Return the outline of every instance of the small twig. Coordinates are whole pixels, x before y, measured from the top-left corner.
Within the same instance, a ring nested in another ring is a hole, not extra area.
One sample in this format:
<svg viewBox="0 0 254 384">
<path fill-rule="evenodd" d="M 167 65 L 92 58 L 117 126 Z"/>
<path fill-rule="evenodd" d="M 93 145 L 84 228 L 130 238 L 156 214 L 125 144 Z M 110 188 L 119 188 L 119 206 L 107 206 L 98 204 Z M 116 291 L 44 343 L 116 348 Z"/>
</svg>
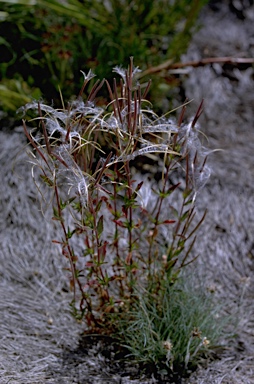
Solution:
<svg viewBox="0 0 254 384">
<path fill-rule="evenodd" d="M 254 58 L 243 58 L 223 57 L 217 57 L 219 58 L 213 57 L 209 57 L 211 58 L 207 58 L 196 61 L 191 61 L 184 63 L 179 62 L 179 63 L 172 64 L 171 67 L 173 69 L 182 68 L 188 66 L 197 67 L 215 63 L 230 64 L 254 64 Z"/>
<path fill-rule="evenodd" d="M 157 73 L 170 68 L 174 60 L 170 59 L 157 66 L 149 68 L 147 70 L 140 72 L 141 73 L 136 76 L 139 78 L 143 77 L 147 75 Z"/>
<path fill-rule="evenodd" d="M 199 60 L 193 61 L 189 61 L 184 63 L 182 62 L 173 63 L 172 60 L 168 60 L 161 64 L 160 65 L 149 68 L 138 75 L 139 78 L 149 75 L 161 72 L 165 70 L 176 69 L 178 69 L 190 66 L 194 68 L 197 67 L 204 66 L 208 64 L 220 63 L 223 64 L 254 64 L 254 58 L 244 58 L 222 57 L 208 57 L 210 58 L 206 58 Z"/>
</svg>

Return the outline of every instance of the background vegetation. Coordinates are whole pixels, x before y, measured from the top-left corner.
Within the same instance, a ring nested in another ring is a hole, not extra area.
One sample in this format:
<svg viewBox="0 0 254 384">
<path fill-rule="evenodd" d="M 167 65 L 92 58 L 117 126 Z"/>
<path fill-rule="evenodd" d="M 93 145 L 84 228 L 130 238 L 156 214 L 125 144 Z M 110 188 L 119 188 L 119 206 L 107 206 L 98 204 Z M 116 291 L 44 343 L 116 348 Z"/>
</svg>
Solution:
<svg viewBox="0 0 254 384">
<path fill-rule="evenodd" d="M 100 79 L 106 77 L 109 81 L 114 77 L 110 69 L 119 63 L 127 68 L 130 56 L 134 57 L 136 65 L 145 70 L 169 60 L 173 62 L 179 60 L 186 49 L 196 25 L 197 17 L 200 10 L 207 0 L 180 0 L 176 1 L 160 0 L 153 2 L 146 0 L 110 0 L 106 1 L 98 0 L 68 0 L 64 2 L 56 0 L 0 0 L 1 5 L 0 20 L 0 37 L 1 59 L 0 72 L 1 80 L 0 85 L 1 105 L 4 110 L 10 112 L 15 110 L 32 98 L 42 97 L 49 102 L 54 101 L 55 105 L 60 106 L 59 88 L 66 100 L 77 94 L 82 84 L 82 77 L 79 70 L 85 71 L 92 69 Z M 153 79 L 150 99 L 158 107 L 163 97 L 169 96 L 170 85 L 174 84 L 174 77 L 164 76 L 162 87 L 159 76 Z"/>
</svg>

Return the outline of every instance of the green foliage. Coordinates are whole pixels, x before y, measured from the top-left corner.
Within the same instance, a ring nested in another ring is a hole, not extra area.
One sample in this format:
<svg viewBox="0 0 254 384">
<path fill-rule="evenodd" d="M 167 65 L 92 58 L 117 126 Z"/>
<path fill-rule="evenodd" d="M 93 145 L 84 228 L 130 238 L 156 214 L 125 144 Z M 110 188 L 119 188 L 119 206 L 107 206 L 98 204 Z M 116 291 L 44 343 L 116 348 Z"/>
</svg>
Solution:
<svg viewBox="0 0 254 384">
<path fill-rule="evenodd" d="M 191 252 L 194 244 L 196 232 L 205 217 L 195 221 L 195 203 L 198 191 L 205 183 L 209 176 L 209 172 L 195 125 L 201 110 L 201 106 L 192 122 L 183 124 L 183 112 L 177 122 L 165 116 L 159 117 L 149 108 L 149 104 L 145 99 L 149 86 L 142 92 L 140 84 L 135 80 L 139 70 L 134 67 L 131 58 L 128 70 L 117 67 L 113 70 L 121 76 L 120 86 L 114 81 L 113 87 L 106 81 L 110 102 L 106 108 L 96 107 L 95 98 L 104 83 L 96 82 L 86 98 L 82 99 L 85 88 L 94 76 L 91 71 L 84 75 L 84 83 L 79 97 L 71 102 L 65 109 L 55 109 L 44 104 L 34 102 L 27 104 L 23 111 L 38 109 L 38 128 L 29 133 L 24 121 L 24 131 L 33 149 L 33 167 L 38 167 L 41 181 L 53 192 L 53 218 L 62 229 L 63 238 L 56 241 L 62 248 L 62 254 L 69 261 L 70 287 L 74 295 L 72 306 L 74 315 L 80 319 L 84 319 L 91 332 L 110 333 L 117 330 L 121 322 L 135 305 L 148 305 L 151 296 L 155 298 L 153 305 L 157 306 L 158 315 L 164 317 L 175 299 L 167 300 L 170 286 L 174 286 L 183 268 L 194 260 Z M 139 177 L 133 166 L 139 157 L 145 159 L 152 154 L 156 157 L 161 174 L 161 180 L 153 184 Z M 44 189 L 35 178 L 36 188 L 44 195 Z M 139 295 L 141 289 L 149 301 L 142 301 Z M 168 337 L 168 327 L 159 337 Z M 192 312 L 192 318 L 197 322 L 198 313 Z M 172 182 L 176 173 L 181 181 Z M 184 343 L 189 332 L 189 327 L 184 334 Z M 178 310 L 173 306 L 173 313 Z M 155 312 L 155 307 L 148 309 Z M 158 306 L 161 301 L 162 309 Z"/>
<path fill-rule="evenodd" d="M 151 295 L 148 291 L 142 290 L 138 292 L 138 300 L 127 315 L 125 320 L 121 322 L 121 330 L 118 335 L 129 351 L 131 356 L 137 361 L 155 368 L 162 373 L 168 370 L 184 372 L 185 369 L 193 367 L 210 354 L 218 344 L 221 337 L 230 336 L 228 327 L 232 319 L 221 314 L 221 308 L 213 297 L 211 293 L 206 292 L 205 287 L 195 287 L 193 278 L 188 277 L 185 275 L 173 285 L 167 283 L 159 295 Z"/>
<path fill-rule="evenodd" d="M 187 0 L 175 1 L 161 0 L 157 1 L 139 0 L 132 1 L 126 0 L 111 0 L 107 1 L 97 0 L 70 0 L 63 2 L 56 0 L 17 0 L 13 1 L 1 0 L 2 10 L 2 19 L 0 23 L 0 31 L 3 47 L 1 58 L 2 76 L 11 79 L 18 73 L 27 83 L 29 75 L 33 79 L 35 87 L 39 87 L 43 95 L 50 103 L 53 98 L 59 103 L 59 87 L 65 99 L 69 98 L 78 92 L 81 85 L 80 80 L 80 70 L 94 69 L 99 78 L 113 79 L 110 68 L 120 62 L 126 67 L 130 56 L 134 56 L 137 64 L 144 69 L 157 65 L 166 60 L 178 60 L 187 47 L 197 19 L 198 13 L 207 0 L 196 0 L 191 2 Z"/>
<path fill-rule="evenodd" d="M 10 114 L 16 114 L 17 109 L 26 103 L 30 102 L 35 99 L 39 99 L 41 95 L 40 89 L 29 86 L 23 79 L 17 78 L 15 79 L 3 79 L 0 84 L 0 105 L 2 109 Z"/>
</svg>

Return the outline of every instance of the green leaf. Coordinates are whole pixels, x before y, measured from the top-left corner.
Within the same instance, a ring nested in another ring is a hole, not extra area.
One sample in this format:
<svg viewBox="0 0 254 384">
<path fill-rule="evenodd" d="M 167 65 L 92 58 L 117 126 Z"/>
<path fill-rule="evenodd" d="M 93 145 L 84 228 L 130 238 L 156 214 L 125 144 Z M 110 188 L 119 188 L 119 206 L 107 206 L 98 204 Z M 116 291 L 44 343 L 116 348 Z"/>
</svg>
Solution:
<svg viewBox="0 0 254 384">
<path fill-rule="evenodd" d="M 97 225 L 98 236 L 100 237 L 103 231 L 104 227 L 103 220 L 104 220 L 103 218 L 103 214 L 99 219 Z"/>
<path fill-rule="evenodd" d="M 60 197 L 59 206 L 60 204 L 60 209 L 63 210 L 64 210 L 65 206 L 66 208 L 67 202 L 63 202 L 61 198 Z"/>
<path fill-rule="evenodd" d="M 86 248 L 83 253 L 83 255 L 84 257 L 89 255 L 93 255 L 94 253 L 94 249 L 92 248 Z"/>
<path fill-rule="evenodd" d="M 68 205 L 72 203 L 76 198 L 77 197 L 72 197 L 66 201 L 67 206 Z"/>
<path fill-rule="evenodd" d="M 187 200 L 183 205 L 185 206 L 189 205 L 193 203 L 193 199 L 189 199 L 191 200 Z"/>
<path fill-rule="evenodd" d="M 167 266 L 166 270 L 168 271 L 172 269 L 175 265 L 178 259 L 177 257 L 173 257 L 167 264 Z"/>
<path fill-rule="evenodd" d="M 185 189 L 183 192 L 183 198 L 186 199 L 192 192 L 192 190 L 190 189 Z"/>
<path fill-rule="evenodd" d="M 44 175 L 41 174 L 40 177 L 43 181 L 44 183 L 51 187 L 55 186 L 54 185 L 53 181 L 48 177 Z"/>
<path fill-rule="evenodd" d="M 69 227 L 68 228 L 67 235 L 68 239 L 70 239 L 76 231 L 76 229 L 75 229 L 71 231 Z"/>
<path fill-rule="evenodd" d="M 63 219 L 59 214 L 59 212 L 57 207 L 53 207 L 53 219 L 55 220 L 62 221 L 63 223 Z"/>
<path fill-rule="evenodd" d="M 60 207 L 62 211 L 67 207 L 67 205 L 71 204 L 76 198 L 77 197 L 71 197 L 71 198 L 65 201 L 62 201 L 61 197 L 60 200 Z"/>
<path fill-rule="evenodd" d="M 180 221 L 182 222 L 186 220 L 186 219 L 189 215 L 190 211 L 188 210 L 181 216 Z"/>
<path fill-rule="evenodd" d="M 131 196 L 131 200 L 135 201 L 137 194 L 137 193 L 141 188 L 143 184 L 143 181 L 139 183 L 135 189 L 135 190 Z"/>
<path fill-rule="evenodd" d="M 174 260 L 176 258 L 177 259 L 180 254 L 181 254 L 184 249 L 184 245 L 183 247 L 180 247 L 174 250 L 173 255 Z"/>
<path fill-rule="evenodd" d="M 170 195 L 173 191 L 179 187 L 181 183 L 180 182 L 176 184 L 171 186 L 167 191 L 167 195 Z"/>
<path fill-rule="evenodd" d="M 19 5 L 32 6 L 36 5 L 36 0 L 0 0 L 1 3 L 5 3 L 9 5 L 14 5 L 12 4 L 17 5 L 17 4 Z"/>
<path fill-rule="evenodd" d="M 95 208 L 95 212 L 98 213 L 100 209 L 102 204 L 102 200 L 100 200 L 96 206 Z"/>
</svg>

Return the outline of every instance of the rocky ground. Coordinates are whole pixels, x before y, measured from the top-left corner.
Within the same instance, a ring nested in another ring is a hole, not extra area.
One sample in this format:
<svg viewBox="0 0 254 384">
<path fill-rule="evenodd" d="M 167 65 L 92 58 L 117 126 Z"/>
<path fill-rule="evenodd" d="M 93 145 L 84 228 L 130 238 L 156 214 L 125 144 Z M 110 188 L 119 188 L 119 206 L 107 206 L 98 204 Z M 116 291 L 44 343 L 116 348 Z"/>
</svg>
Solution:
<svg viewBox="0 0 254 384">
<path fill-rule="evenodd" d="M 57 234 L 57 229 L 52 225 L 50 211 L 45 212 L 45 220 L 38 211 L 39 203 L 36 198 L 26 155 L 22 149 L 25 144 L 24 138 L 18 127 L 13 133 L 0 132 L 1 181 L 0 186 L 0 237 L 1 241 L 0 256 L 0 311 L 1 315 L 0 332 L 1 345 L 0 358 L 0 383 L 24 384 L 83 383 L 154 384 L 160 382 L 153 378 L 147 378 L 137 370 L 136 366 L 114 364 L 98 342 L 79 349 L 80 333 L 83 327 L 74 321 L 68 310 L 69 295 L 62 263 L 55 256 L 56 250 L 51 241 Z M 209 182 L 199 195 L 198 208 L 200 212 L 208 208 L 207 218 L 200 231 L 197 247 L 201 255 L 195 273 L 205 279 L 208 286 L 214 286 L 219 299 L 225 304 L 225 310 L 233 314 L 237 311 L 240 320 L 237 331 L 238 335 L 220 355 L 217 359 L 200 368 L 187 379 L 175 378 L 174 382 L 193 384 L 254 384 L 254 281 L 253 277 L 254 263 L 254 125 L 254 76 L 253 67 L 249 65 L 212 64 L 203 67 L 187 68 L 186 73 L 181 75 L 185 96 L 194 100 L 188 110 L 192 116 L 201 100 L 205 99 L 205 110 L 201 120 L 201 129 L 208 138 L 208 142 L 204 141 L 205 147 L 220 149 L 209 156 L 209 162 L 212 172 Z M 254 57 L 254 7 L 251 1 L 214 1 L 204 9 L 201 18 L 204 27 L 194 36 L 193 41 L 183 61 L 198 60 L 210 56 Z"/>
</svg>

